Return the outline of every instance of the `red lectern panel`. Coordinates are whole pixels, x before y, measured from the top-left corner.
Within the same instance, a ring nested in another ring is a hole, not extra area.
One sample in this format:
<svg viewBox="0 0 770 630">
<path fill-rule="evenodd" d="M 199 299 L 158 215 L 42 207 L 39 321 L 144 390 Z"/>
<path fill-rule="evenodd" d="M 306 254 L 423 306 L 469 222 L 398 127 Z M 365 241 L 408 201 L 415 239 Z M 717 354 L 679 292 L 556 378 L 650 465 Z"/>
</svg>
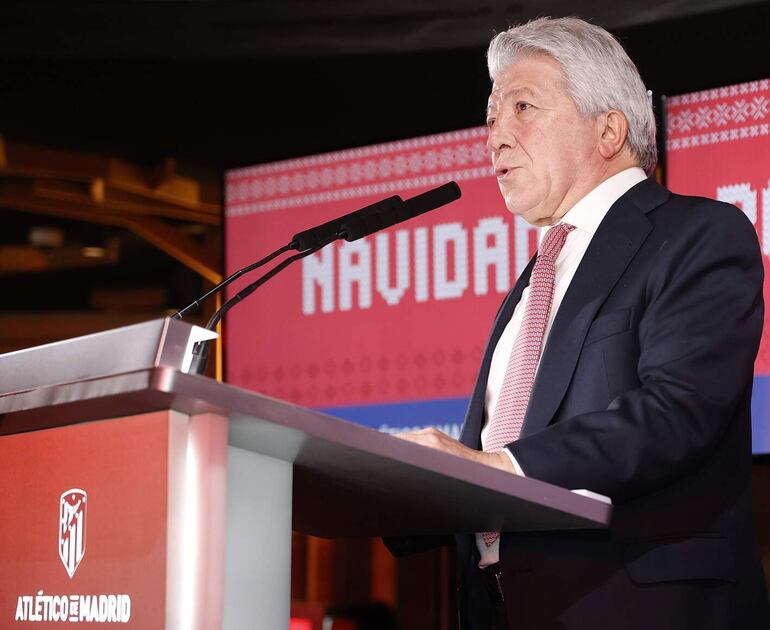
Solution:
<svg viewBox="0 0 770 630">
<path fill-rule="evenodd" d="M 0 494 L 3 508 L 0 520 L 0 628 L 12 627 L 15 622 L 30 621 L 47 628 L 47 622 L 116 623 L 141 630 L 165 627 L 169 412 L 157 412 L 126 418 L 72 425 L 48 430 L 5 436 L 0 441 Z"/>
</svg>

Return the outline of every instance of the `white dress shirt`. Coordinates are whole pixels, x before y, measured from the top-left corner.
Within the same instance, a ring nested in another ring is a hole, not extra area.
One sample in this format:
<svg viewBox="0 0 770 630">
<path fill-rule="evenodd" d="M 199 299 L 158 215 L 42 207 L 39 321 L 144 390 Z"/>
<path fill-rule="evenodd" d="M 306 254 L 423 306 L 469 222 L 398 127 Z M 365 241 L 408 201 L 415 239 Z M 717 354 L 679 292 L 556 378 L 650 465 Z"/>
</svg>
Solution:
<svg viewBox="0 0 770 630">
<path fill-rule="evenodd" d="M 612 205 L 631 188 L 646 178 L 644 171 L 637 167 L 632 167 L 614 175 L 601 183 L 573 206 L 560 221 L 574 225 L 575 229 L 570 232 L 556 262 L 556 271 L 552 305 L 542 342 L 544 348 L 557 312 L 574 275 L 599 225 Z M 487 383 L 485 406 L 485 423 L 481 433 L 481 443 L 483 449 L 489 430 L 489 420 L 493 415 L 515 339 L 520 328 L 530 287 L 526 287 L 494 350 Z M 476 542 L 481 555 L 479 566 L 483 568 L 499 560 L 499 538 L 488 548 L 478 532 Z M 508 449 L 503 450 L 509 456 L 518 474 L 525 474 Z M 538 236 L 540 243 L 551 226 L 541 228 Z"/>
</svg>

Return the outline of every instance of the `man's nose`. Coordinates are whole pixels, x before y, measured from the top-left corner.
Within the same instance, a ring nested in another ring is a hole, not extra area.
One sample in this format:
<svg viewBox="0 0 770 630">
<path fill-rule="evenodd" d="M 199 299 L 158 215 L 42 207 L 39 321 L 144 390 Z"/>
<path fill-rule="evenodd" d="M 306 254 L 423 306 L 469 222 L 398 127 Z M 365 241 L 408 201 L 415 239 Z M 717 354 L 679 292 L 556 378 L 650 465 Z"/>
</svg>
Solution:
<svg viewBox="0 0 770 630">
<path fill-rule="evenodd" d="M 510 148 L 515 145 L 515 140 L 511 134 L 506 132 L 497 121 L 489 130 L 486 143 L 487 149 L 494 154 L 497 153 L 506 148 Z"/>
</svg>

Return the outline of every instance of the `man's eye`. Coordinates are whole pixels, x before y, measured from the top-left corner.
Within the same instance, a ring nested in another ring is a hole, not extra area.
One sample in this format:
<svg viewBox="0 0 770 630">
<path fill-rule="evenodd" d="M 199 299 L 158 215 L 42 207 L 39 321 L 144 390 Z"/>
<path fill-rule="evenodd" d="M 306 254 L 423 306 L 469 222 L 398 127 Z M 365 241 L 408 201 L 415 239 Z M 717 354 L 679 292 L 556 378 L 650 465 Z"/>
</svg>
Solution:
<svg viewBox="0 0 770 630">
<path fill-rule="evenodd" d="M 515 106 L 515 109 L 520 112 L 522 112 L 532 108 L 532 105 L 526 102 L 517 102 Z"/>
</svg>

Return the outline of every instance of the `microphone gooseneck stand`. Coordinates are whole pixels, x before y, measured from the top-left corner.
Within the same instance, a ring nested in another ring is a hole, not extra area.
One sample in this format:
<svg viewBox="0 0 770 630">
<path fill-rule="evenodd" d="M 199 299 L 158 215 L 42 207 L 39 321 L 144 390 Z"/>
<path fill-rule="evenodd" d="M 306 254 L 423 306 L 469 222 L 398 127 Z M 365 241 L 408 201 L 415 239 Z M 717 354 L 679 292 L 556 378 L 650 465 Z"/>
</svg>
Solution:
<svg viewBox="0 0 770 630">
<path fill-rule="evenodd" d="M 368 224 L 372 217 L 391 214 L 405 203 L 398 195 L 394 195 L 341 217 L 332 220 L 320 225 L 295 234 L 290 242 L 269 255 L 251 264 L 236 271 L 203 295 L 174 314 L 172 319 L 182 319 L 185 314 L 192 309 L 197 307 L 243 275 L 269 262 L 284 253 L 293 250 L 304 252 L 312 249 L 316 251 L 330 242 L 342 237 L 341 232 L 343 224 L 351 221 L 357 225 L 361 223 Z"/>
<path fill-rule="evenodd" d="M 189 310 L 197 306 L 243 275 L 265 264 L 291 249 L 300 250 L 297 254 L 288 257 L 225 302 L 208 321 L 206 328 L 212 332 L 228 311 L 281 271 L 294 262 L 314 253 L 336 240 L 343 238 L 348 241 L 354 241 L 437 208 L 457 199 L 462 195 L 456 182 L 450 182 L 404 201 L 398 196 L 393 196 L 356 211 L 295 235 L 290 243 L 256 262 L 237 271 L 192 303 L 176 313 L 173 317 L 179 319 Z M 192 352 L 193 356 L 189 373 L 200 374 L 205 370 L 208 353 L 208 341 L 202 341 L 195 344 Z"/>
<path fill-rule="evenodd" d="M 321 243 L 312 248 L 293 255 L 285 259 L 255 281 L 248 285 L 224 303 L 207 322 L 206 329 L 213 331 L 224 316 L 231 308 L 248 296 L 274 276 L 294 262 L 318 251 L 340 237 L 336 236 Z M 195 344 L 192 352 L 193 356 L 189 373 L 194 374 L 201 374 L 205 371 L 208 355 L 208 341 L 202 341 Z"/>
<path fill-rule="evenodd" d="M 200 306 L 204 302 L 243 275 L 269 262 L 278 256 L 292 249 L 297 249 L 296 245 L 294 241 L 284 246 L 267 256 L 249 265 L 238 270 L 226 278 L 211 289 L 188 305 L 176 312 L 171 319 L 183 319 L 184 315 L 189 311 Z"/>
</svg>

